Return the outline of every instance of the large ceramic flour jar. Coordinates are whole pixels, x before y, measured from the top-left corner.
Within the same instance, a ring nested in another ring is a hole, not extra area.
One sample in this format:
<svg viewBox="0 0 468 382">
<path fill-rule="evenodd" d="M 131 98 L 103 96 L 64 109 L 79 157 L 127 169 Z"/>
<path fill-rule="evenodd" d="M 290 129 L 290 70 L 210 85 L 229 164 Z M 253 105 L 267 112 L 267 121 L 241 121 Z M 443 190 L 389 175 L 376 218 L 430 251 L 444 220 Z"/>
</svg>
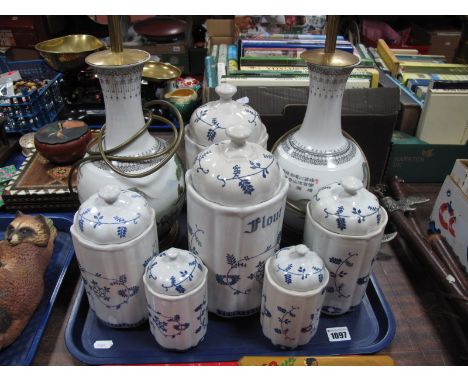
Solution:
<svg viewBox="0 0 468 382">
<path fill-rule="evenodd" d="M 191 167 L 198 153 L 215 143 L 228 139 L 226 132 L 227 127 L 238 124 L 245 124 L 251 127 L 253 133 L 249 136 L 248 141 L 260 144 L 266 150 L 268 136 L 265 125 L 262 122 L 258 113 L 251 106 L 236 101 L 232 99 L 237 90 L 234 85 L 226 84 L 220 84 L 215 90 L 219 97 L 219 100 L 209 102 L 201 106 L 194 111 L 186 128 L 185 137 L 185 144 L 186 162 L 187 168 Z"/>
<path fill-rule="evenodd" d="M 377 197 L 365 189 L 361 181 L 353 176 L 343 178 L 340 182 L 333 183 L 320 188 L 308 205 L 304 233 L 304 243 L 319 254 L 323 259 L 330 273 L 330 279 L 326 292 L 325 301 L 322 311 L 328 314 L 342 314 L 358 306 L 363 299 L 375 259 L 380 247 L 388 217 L 385 209 L 380 206 Z"/>
<path fill-rule="evenodd" d="M 138 326 L 144 322 L 148 317 L 142 279 L 146 264 L 154 254 L 158 254 L 158 239 L 154 211 L 143 196 L 136 192 L 121 189 L 113 184 L 103 187 L 83 203 L 75 214 L 71 232 L 75 250 L 90 307 L 104 324 L 112 327 L 123 328 Z"/>
<path fill-rule="evenodd" d="M 206 269 L 199 257 L 188 251 L 175 248 L 170 248 L 153 257 L 147 266 L 143 279 L 149 316 L 150 329 L 158 344 L 167 349 L 174 350 L 186 350 L 197 345 L 205 336 L 208 323 Z"/>
<path fill-rule="evenodd" d="M 285 217 L 285 226 L 294 232 L 301 232 L 304 228 L 305 207 L 307 203 L 320 188 L 330 183 L 338 181 L 345 176 L 351 175 L 357 177 L 366 185 L 368 176 L 367 165 L 364 155 L 357 143 L 343 135 L 341 127 L 341 112 L 343 93 L 350 73 L 359 62 L 359 58 L 349 53 L 338 51 L 334 53 L 326 53 L 320 49 L 304 52 L 301 56 L 307 63 L 310 81 L 308 100 L 305 117 L 299 128 L 281 138 L 273 152 L 290 183 L 287 200 L 295 206 L 288 205 Z"/>
<path fill-rule="evenodd" d="M 261 312 L 260 321 L 264 335 L 270 339 L 274 345 L 289 349 L 308 343 L 317 332 L 321 310 L 324 299 L 324 294 L 329 278 L 329 273 L 320 257 L 304 245 L 295 246 L 284 248 L 267 260 L 265 267 L 265 278 L 263 287 Z"/>
<path fill-rule="evenodd" d="M 265 261 L 275 252 L 279 245 L 288 183 L 281 171 L 273 155 L 257 144 L 246 141 L 251 132 L 251 127 L 244 125 L 236 125 L 227 129 L 228 140 L 211 146 L 198 155 L 192 169 L 186 172 L 187 195 L 187 212 L 189 243 L 189 249 L 200 256 L 208 270 L 209 311 L 225 317 L 244 316 L 257 312 L 261 304 L 261 294 Z"/>
</svg>

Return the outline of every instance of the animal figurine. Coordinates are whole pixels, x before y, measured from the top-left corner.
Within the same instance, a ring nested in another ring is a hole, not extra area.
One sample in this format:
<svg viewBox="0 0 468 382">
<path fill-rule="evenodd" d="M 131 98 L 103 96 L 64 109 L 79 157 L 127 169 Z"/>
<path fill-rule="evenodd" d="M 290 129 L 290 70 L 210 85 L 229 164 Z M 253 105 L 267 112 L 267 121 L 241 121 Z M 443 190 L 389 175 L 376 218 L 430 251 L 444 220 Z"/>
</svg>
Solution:
<svg viewBox="0 0 468 382">
<path fill-rule="evenodd" d="M 4 240 L 0 241 L 0 350 L 13 343 L 23 330 L 40 302 L 44 291 L 44 275 L 53 252 L 54 242 L 57 235 L 57 231 L 51 220 L 40 215 L 36 216 L 28 215 L 18 212 L 15 218 L 7 227 Z"/>
</svg>

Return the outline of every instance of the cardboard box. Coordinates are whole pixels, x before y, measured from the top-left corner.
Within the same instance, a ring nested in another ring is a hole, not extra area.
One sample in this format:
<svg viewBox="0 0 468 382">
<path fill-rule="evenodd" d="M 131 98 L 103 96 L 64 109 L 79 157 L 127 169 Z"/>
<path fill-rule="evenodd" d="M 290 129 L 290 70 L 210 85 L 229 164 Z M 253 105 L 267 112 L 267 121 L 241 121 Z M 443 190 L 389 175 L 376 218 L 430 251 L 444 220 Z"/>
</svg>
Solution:
<svg viewBox="0 0 468 382">
<path fill-rule="evenodd" d="M 468 195 L 468 159 L 457 159 L 451 173 L 451 177 L 465 194 L 467 197 Z"/>
<path fill-rule="evenodd" d="M 190 73 L 189 61 L 189 57 L 187 45 L 184 41 L 183 43 L 177 42 L 179 43 L 169 43 L 147 44 L 135 46 L 128 46 L 128 48 L 137 49 L 143 50 L 147 52 L 152 56 L 155 56 L 159 58 L 161 62 L 169 63 L 180 68 L 183 74 L 187 74 Z M 126 47 L 124 42 L 124 47 Z"/>
<path fill-rule="evenodd" d="M 463 192 L 450 175 L 446 177 L 435 203 L 431 216 L 431 225 L 437 231 L 445 238 L 459 258 L 463 266 L 468 274 L 468 196 Z"/>
<path fill-rule="evenodd" d="M 436 183 L 441 183 L 451 171 L 457 158 L 464 158 L 468 157 L 468 146 L 464 145 L 437 145 L 419 142 L 411 144 L 394 141 L 393 140 L 387 167 L 385 172 L 385 176 L 397 176 L 403 179 L 407 182 Z"/>
<path fill-rule="evenodd" d="M 453 30 L 435 30 L 430 32 L 431 38 L 431 45 L 428 54 L 437 55 L 444 55 L 449 63 L 452 63 L 461 37 L 461 31 Z"/>
<path fill-rule="evenodd" d="M 206 21 L 207 29 L 207 47 L 209 53 L 213 45 L 224 44 L 233 44 L 235 40 L 235 26 L 234 19 L 209 19 Z"/>
</svg>

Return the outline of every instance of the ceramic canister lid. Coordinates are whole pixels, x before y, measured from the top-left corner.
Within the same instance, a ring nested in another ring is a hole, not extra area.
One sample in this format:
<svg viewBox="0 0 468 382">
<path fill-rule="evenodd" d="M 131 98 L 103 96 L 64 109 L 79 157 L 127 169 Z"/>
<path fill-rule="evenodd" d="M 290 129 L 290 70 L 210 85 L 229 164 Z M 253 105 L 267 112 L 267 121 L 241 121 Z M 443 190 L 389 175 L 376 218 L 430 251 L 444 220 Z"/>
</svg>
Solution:
<svg viewBox="0 0 468 382">
<path fill-rule="evenodd" d="M 215 90 L 220 99 L 201 106 L 194 111 L 190 119 L 190 123 L 188 133 L 192 139 L 199 145 L 208 147 L 212 144 L 228 139 L 226 132 L 227 127 L 236 124 L 245 124 L 251 127 L 252 132 L 248 140 L 251 142 L 258 142 L 260 139 L 262 123 L 259 114 L 250 106 L 236 101 L 232 99 L 237 90 L 236 86 L 224 83 L 216 87 Z"/>
<path fill-rule="evenodd" d="M 296 246 L 287 247 L 280 250 L 272 257 L 268 271 L 275 282 L 280 286 L 286 289 L 299 292 L 308 292 L 323 288 L 328 281 L 329 275 L 322 259 L 316 253 L 312 251 L 305 245 L 301 244 Z"/>
<path fill-rule="evenodd" d="M 84 239 L 97 244 L 115 244 L 127 242 L 137 237 L 141 234 L 151 225 L 154 218 L 151 208 L 144 197 L 139 193 L 129 190 L 123 190 L 115 185 L 106 185 L 101 188 L 98 193 L 93 194 L 85 201 L 81 205 L 74 217 L 74 223 L 80 235 Z"/>
<path fill-rule="evenodd" d="M 281 174 L 279 166 L 273 155 L 256 143 L 246 142 L 252 130 L 249 125 L 235 125 L 227 128 L 227 135 L 231 139 L 211 146 L 197 155 L 192 170 L 192 180 L 194 188 L 206 199 L 225 206 L 239 207 L 250 206 L 271 199 L 278 189 L 281 181 Z"/>
<path fill-rule="evenodd" d="M 376 196 L 365 189 L 362 182 L 354 176 L 344 177 L 340 182 L 330 184 L 320 189 L 313 197 L 309 205 L 309 211 L 313 219 L 324 228 L 330 231 L 340 234 L 354 236 L 361 236 L 369 234 L 381 228 L 384 223 L 382 220 L 381 207 Z"/>
<path fill-rule="evenodd" d="M 203 282 L 204 276 L 204 266 L 201 260 L 196 255 L 189 251 L 176 248 L 171 248 L 153 257 L 148 264 L 144 275 L 146 283 L 152 291 L 162 295 L 177 296 L 184 295 L 198 287 Z"/>
</svg>

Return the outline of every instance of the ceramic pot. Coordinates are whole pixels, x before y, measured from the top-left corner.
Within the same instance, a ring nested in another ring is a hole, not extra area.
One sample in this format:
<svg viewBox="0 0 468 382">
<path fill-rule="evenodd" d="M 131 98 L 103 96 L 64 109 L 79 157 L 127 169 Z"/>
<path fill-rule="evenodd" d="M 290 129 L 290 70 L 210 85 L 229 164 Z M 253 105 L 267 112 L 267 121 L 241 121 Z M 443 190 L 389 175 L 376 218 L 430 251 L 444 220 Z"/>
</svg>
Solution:
<svg viewBox="0 0 468 382">
<path fill-rule="evenodd" d="M 345 177 L 341 182 L 333 183 L 320 189 L 308 205 L 304 235 L 304 243 L 321 256 L 330 273 L 330 280 L 327 288 L 323 309 L 324 313 L 336 315 L 343 314 L 353 309 L 359 305 L 364 297 L 374 261 L 380 247 L 388 217 L 385 209 L 380 206 L 376 197 L 363 188 L 362 182 L 358 179 L 353 177 Z"/>
<path fill-rule="evenodd" d="M 104 186 L 97 194 L 93 195 L 81 205 L 75 216 L 71 231 L 74 247 L 90 307 L 105 325 L 118 328 L 136 327 L 147 320 L 147 312 L 142 280 L 146 265 L 152 256 L 158 253 L 158 241 L 154 211 L 140 194 L 129 190 L 122 190 L 115 186 Z"/>
<path fill-rule="evenodd" d="M 332 54 L 323 53 L 323 49 L 305 52 L 302 56 L 307 63 L 310 78 L 309 95 L 306 113 L 303 122 L 298 130 L 291 134 L 286 135 L 277 145 L 274 154 L 290 183 L 290 188 L 288 192 L 288 200 L 299 208 L 300 212 L 288 206 L 285 217 L 285 226 L 296 232 L 302 232 L 304 228 L 304 221 L 307 203 L 322 186 L 338 181 L 345 176 L 352 175 L 367 183 L 367 165 L 361 149 L 356 143 L 343 135 L 341 127 L 341 111 L 343 94 L 348 77 L 354 67 L 360 62 L 356 56 L 343 52 L 336 52 Z"/>
<path fill-rule="evenodd" d="M 133 189 L 144 195 L 156 213 L 158 232 L 161 238 L 165 238 L 177 227 L 179 214 L 185 200 L 184 168 L 178 157 L 174 155 L 161 169 L 150 175 L 140 178 L 130 178 L 121 176 L 115 173 L 102 161 L 88 162 L 80 166 L 78 172 L 78 194 L 81 202 L 87 199 L 104 185 L 114 184 L 124 189 Z M 103 93 L 106 111 L 106 131 L 104 145 L 106 150 L 117 146 L 131 137 L 145 124 L 141 103 L 141 74 L 143 66 L 150 56 L 147 52 L 135 51 L 140 55 L 137 63 L 117 66 L 111 65 L 96 65 L 97 59 L 93 59 L 94 54 L 102 54 L 106 52 L 99 52 L 88 56 L 86 60 L 94 69 L 99 78 Z M 167 147 L 167 141 L 154 137 L 146 131 L 136 139 L 136 140 L 119 152 L 119 156 L 132 156 L 137 157 L 157 153 Z M 150 169 L 160 162 L 164 158 L 160 157 L 153 160 L 142 162 L 122 162 L 114 163 L 120 170 L 132 173 L 138 173 Z M 97 152 L 97 147 L 91 148 Z"/>
<path fill-rule="evenodd" d="M 256 144 L 246 141 L 250 128 L 240 126 L 229 127 L 228 134 L 232 139 L 212 146 L 199 154 L 192 169 L 186 172 L 187 194 L 187 216 L 189 240 L 189 249 L 194 253 L 198 254 L 208 268 L 209 311 L 224 317 L 244 316 L 253 314 L 259 310 L 261 303 L 261 293 L 265 261 L 275 252 L 281 239 L 281 231 L 288 184 L 272 155 Z"/>
<path fill-rule="evenodd" d="M 186 350 L 195 346 L 203 339 L 206 333 L 208 324 L 206 268 L 198 257 L 191 252 L 175 248 L 171 248 L 150 259 L 143 277 L 149 317 L 150 329 L 155 339 L 161 347 L 171 350 Z"/>
<path fill-rule="evenodd" d="M 265 278 L 263 286 L 261 313 L 260 318 L 263 334 L 271 340 L 274 345 L 287 349 L 292 349 L 298 346 L 308 344 L 316 332 L 318 327 L 320 314 L 324 298 L 325 289 L 329 279 L 329 274 L 322 260 L 316 253 L 311 251 L 304 245 L 283 248 L 267 260 L 265 267 Z"/>
<path fill-rule="evenodd" d="M 248 126 L 253 130 L 247 141 L 260 144 L 266 150 L 268 137 L 265 125 L 261 121 L 259 114 L 250 106 L 233 100 L 232 98 L 237 91 L 235 86 L 228 84 L 222 84 L 216 87 L 216 92 L 220 98 L 216 101 L 209 102 L 201 106 L 194 111 L 190 119 L 190 123 L 186 126 L 185 131 L 186 165 L 188 167 L 192 166 L 197 154 L 211 145 L 228 139 L 226 132 L 227 127 L 242 124 Z"/>
<path fill-rule="evenodd" d="M 164 94 L 164 99 L 168 101 L 174 105 L 179 111 L 185 120 L 187 120 L 197 105 L 198 95 L 194 89 L 186 87 L 188 88 L 179 88 L 172 91 Z"/>
</svg>

